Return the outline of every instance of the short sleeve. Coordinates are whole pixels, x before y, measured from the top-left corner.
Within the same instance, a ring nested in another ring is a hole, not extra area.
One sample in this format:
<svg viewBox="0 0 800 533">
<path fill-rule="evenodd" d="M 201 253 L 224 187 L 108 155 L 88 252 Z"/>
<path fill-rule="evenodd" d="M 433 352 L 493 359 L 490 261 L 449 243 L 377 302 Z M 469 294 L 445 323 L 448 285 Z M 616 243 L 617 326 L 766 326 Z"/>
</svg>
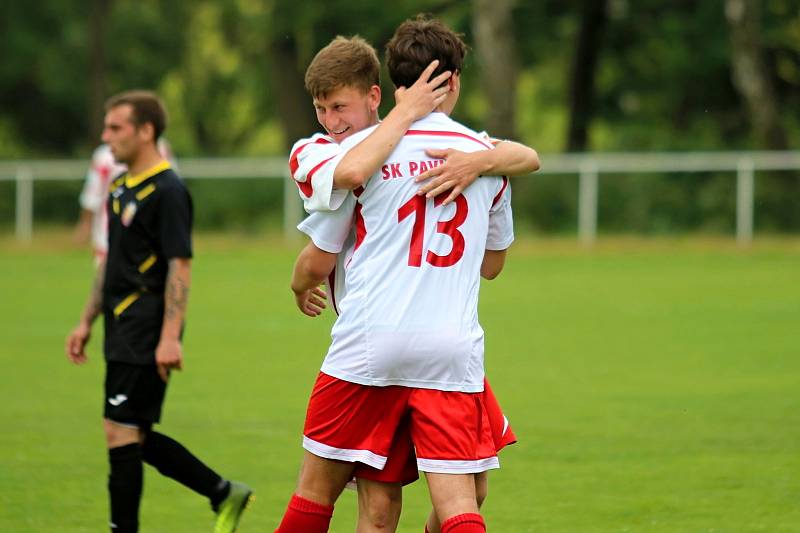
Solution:
<svg viewBox="0 0 800 533">
<path fill-rule="evenodd" d="M 333 189 L 333 177 L 336 166 L 343 156 L 343 150 L 327 136 L 321 134 L 317 134 L 312 137 L 298 141 L 293 147 L 290 154 L 289 164 L 291 175 L 297 186 L 306 211 L 310 213 L 318 211 L 330 211 L 338 209 L 350 191 Z"/>
<path fill-rule="evenodd" d="M 158 219 L 159 236 L 163 255 L 165 259 L 180 258 L 192 258 L 192 240 L 191 236 L 193 217 L 193 207 L 191 197 L 188 191 L 180 181 L 176 181 L 165 186 L 160 192 L 158 211 Z"/>
<path fill-rule="evenodd" d="M 493 204 L 490 210 L 489 221 L 489 226 L 486 244 L 486 250 L 506 250 L 514 242 L 513 220 L 511 204 L 511 192 L 508 179 L 504 177 L 499 191 L 493 200 Z"/>
<path fill-rule="evenodd" d="M 353 216 L 356 200 L 353 194 L 347 194 L 341 206 L 336 211 L 312 213 L 297 226 L 299 230 L 309 236 L 316 247 L 328 253 L 340 253 L 344 247 L 353 224 Z"/>
</svg>

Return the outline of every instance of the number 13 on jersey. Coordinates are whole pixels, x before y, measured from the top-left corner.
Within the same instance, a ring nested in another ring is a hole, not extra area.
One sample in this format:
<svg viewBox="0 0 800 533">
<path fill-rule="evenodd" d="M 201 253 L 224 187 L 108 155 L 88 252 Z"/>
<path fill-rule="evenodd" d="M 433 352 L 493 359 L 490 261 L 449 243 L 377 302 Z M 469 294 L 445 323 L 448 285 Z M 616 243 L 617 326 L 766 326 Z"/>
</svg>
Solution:
<svg viewBox="0 0 800 533">
<path fill-rule="evenodd" d="M 459 195 L 455 200 L 456 211 L 451 220 L 437 222 L 436 232 L 448 236 L 452 241 L 451 251 L 446 255 L 439 255 L 429 249 L 425 258 L 426 262 L 436 267 L 449 267 L 458 262 L 464 254 L 465 240 L 463 235 L 458 229 L 465 221 L 469 212 L 467 200 L 463 195 Z M 415 195 L 398 209 L 398 223 L 402 223 L 407 218 L 412 215 L 414 216 L 408 255 L 408 265 L 414 267 L 420 267 L 422 263 L 423 239 L 428 202 L 425 196 Z M 447 194 L 442 194 L 434 198 L 433 209 L 440 207 Z"/>
</svg>

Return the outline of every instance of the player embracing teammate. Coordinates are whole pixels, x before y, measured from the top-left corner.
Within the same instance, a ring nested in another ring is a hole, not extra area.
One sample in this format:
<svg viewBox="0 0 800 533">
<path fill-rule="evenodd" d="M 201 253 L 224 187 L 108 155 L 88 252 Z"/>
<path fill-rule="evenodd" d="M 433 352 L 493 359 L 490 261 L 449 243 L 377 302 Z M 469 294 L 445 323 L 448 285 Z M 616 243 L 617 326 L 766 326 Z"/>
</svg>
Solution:
<svg viewBox="0 0 800 533">
<path fill-rule="evenodd" d="M 315 137 L 293 151 L 291 163 L 295 177 L 303 165 L 302 151 L 308 146 L 331 150 L 331 155 L 302 172 L 301 195 L 335 212 L 313 215 L 304 225 L 313 242 L 297 261 L 293 283 L 299 307 L 312 316 L 324 305 L 317 287 L 340 257 L 338 277 L 328 288 L 344 287 L 344 296 L 330 295 L 340 315 L 332 331 L 332 342 L 309 402 L 304 432 L 305 455 L 299 483 L 277 532 L 327 532 L 335 501 L 350 478 L 369 468 L 382 473 L 396 457 L 398 443 L 412 443 L 400 453 L 403 465 L 409 449 L 415 451 L 418 468 L 426 474 L 435 514 L 443 532 L 463 533 L 485 531 L 476 493 L 477 476 L 497 467 L 498 436 L 493 430 L 491 397 L 484 392 L 483 331 L 478 323 L 477 304 L 481 273 L 490 278 L 500 272 L 513 232 L 507 178 L 483 177 L 465 189 L 463 182 L 454 195 L 421 196 L 416 180 L 442 171 L 436 158 L 492 151 L 493 145 L 483 136 L 448 118 L 460 93 L 460 73 L 466 48 L 458 35 L 437 21 L 419 17 L 401 24 L 387 47 L 387 62 L 392 80 L 398 88 L 398 104 L 380 126 L 363 129 L 377 118 L 380 91 L 376 83 L 356 88 L 335 80 L 318 94 L 310 87 L 320 121 L 330 135 Z M 483 169 L 490 171 L 500 168 L 485 157 Z M 420 112 L 427 98 L 434 113 Z M 351 227 L 355 228 L 354 243 L 346 243 Z"/>
</svg>

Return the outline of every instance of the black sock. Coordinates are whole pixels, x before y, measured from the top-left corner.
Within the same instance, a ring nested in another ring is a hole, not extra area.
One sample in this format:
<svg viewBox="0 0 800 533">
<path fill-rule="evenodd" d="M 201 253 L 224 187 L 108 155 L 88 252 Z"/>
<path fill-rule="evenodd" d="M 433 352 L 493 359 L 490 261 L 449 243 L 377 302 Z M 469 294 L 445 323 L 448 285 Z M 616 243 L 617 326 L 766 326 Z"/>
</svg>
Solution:
<svg viewBox="0 0 800 533">
<path fill-rule="evenodd" d="M 108 480 L 108 489 L 110 498 L 111 516 L 111 531 L 115 533 L 135 533 L 138 529 L 138 515 L 143 483 L 142 452 L 138 442 L 109 449 L 110 474 Z"/>
<path fill-rule="evenodd" d="M 157 469 L 160 473 L 177 481 L 198 493 L 209 498 L 214 509 L 226 498 L 230 489 L 229 483 L 203 463 L 178 442 L 165 435 L 152 431 L 148 433 L 142 448 L 142 457 L 144 461 Z"/>
</svg>

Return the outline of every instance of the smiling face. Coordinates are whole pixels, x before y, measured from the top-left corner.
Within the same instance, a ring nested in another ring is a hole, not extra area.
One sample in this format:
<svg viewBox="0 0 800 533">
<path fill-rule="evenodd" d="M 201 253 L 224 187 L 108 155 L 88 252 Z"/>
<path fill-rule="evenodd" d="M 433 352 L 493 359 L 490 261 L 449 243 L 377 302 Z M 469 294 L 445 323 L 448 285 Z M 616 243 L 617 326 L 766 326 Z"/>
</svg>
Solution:
<svg viewBox="0 0 800 533">
<path fill-rule="evenodd" d="M 340 143 L 351 135 L 377 123 L 379 118 L 377 112 L 381 99 L 380 89 L 376 84 L 369 88 L 365 93 L 362 89 L 350 86 L 342 86 L 323 96 L 314 98 L 313 102 L 316 112 L 317 120 L 336 143 Z"/>
</svg>

